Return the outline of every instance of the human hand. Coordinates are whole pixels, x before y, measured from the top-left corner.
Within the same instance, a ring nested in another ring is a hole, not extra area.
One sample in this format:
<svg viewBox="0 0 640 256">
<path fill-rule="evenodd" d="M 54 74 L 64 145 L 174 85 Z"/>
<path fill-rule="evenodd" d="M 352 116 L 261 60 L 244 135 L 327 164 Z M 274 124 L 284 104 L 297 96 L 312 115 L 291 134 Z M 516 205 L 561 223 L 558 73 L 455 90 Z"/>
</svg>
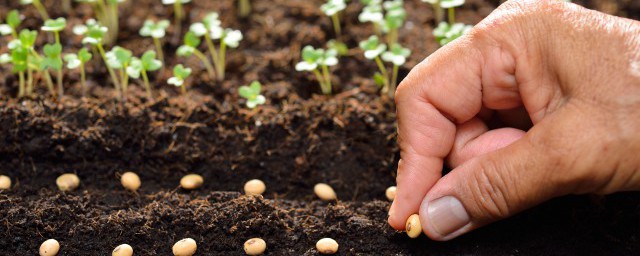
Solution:
<svg viewBox="0 0 640 256">
<path fill-rule="evenodd" d="M 404 230 L 405 222 L 410 215 L 419 212 L 424 232 L 433 240 L 448 240 L 487 224 L 502 219 L 554 197 L 570 194 L 596 193 L 601 194 L 640 189 L 640 28 L 640 22 L 606 15 L 561 1 L 516 0 L 505 3 L 466 35 L 440 49 L 413 69 L 397 90 L 398 141 L 401 151 L 397 180 L 397 194 L 389 213 L 389 222 L 396 230 Z M 486 123 L 499 118 L 504 128 L 489 130 Z M 454 169 L 443 178 L 441 172 L 444 161 Z"/>
</svg>

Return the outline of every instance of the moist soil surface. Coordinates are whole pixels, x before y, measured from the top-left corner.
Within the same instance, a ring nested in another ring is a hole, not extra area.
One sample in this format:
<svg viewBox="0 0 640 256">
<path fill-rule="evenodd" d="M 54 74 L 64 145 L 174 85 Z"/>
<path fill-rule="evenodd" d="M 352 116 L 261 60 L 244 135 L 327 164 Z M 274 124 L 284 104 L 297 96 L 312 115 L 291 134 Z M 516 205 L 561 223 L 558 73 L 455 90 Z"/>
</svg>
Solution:
<svg viewBox="0 0 640 256">
<path fill-rule="evenodd" d="M 202 1 L 187 4 L 188 18 L 183 27 L 210 11 L 219 11 L 224 26 L 242 30 L 245 36 L 239 48 L 229 51 L 227 79 L 223 82 L 212 80 L 203 72 L 196 72 L 185 95 L 164 82 L 170 75 L 170 69 L 153 74 L 155 100 L 146 99 L 140 87 L 132 86 L 126 103 L 119 102 L 98 59 L 88 66 L 88 97 L 82 99 L 78 73 L 66 72 L 66 95 L 61 99 L 39 96 L 31 100 L 16 100 L 16 78 L 7 67 L 0 70 L 0 173 L 12 177 L 14 188 L 0 193 L 0 255 L 35 255 L 44 239 L 55 238 L 62 244 L 60 255 L 108 255 L 120 243 L 132 244 L 137 255 L 170 255 L 173 243 L 188 236 L 198 241 L 198 255 L 243 255 L 242 245 L 248 238 L 261 237 L 268 243 L 266 255 L 316 255 L 315 242 L 322 237 L 332 237 L 340 243 L 339 255 L 568 255 L 627 255 L 640 253 L 640 193 L 623 193 L 605 197 L 571 196 L 556 199 L 450 242 L 434 242 L 423 236 L 415 240 L 391 229 L 386 222 L 388 203 L 384 195 L 385 188 L 394 184 L 398 150 L 395 139 L 395 110 L 391 100 L 380 96 L 371 78 L 376 67 L 355 50 L 340 59 L 340 68 L 334 70 L 334 97 L 318 96 L 319 89 L 312 76 L 294 71 L 301 47 L 307 44 L 318 46 L 335 36 L 329 20 L 319 10 L 320 1 L 296 0 L 254 1 L 251 18 L 237 19 L 234 0 Z M 400 34 L 400 42 L 414 51 L 400 76 L 439 47 L 431 34 L 434 22 L 430 7 L 417 0 L 406 1 L 408 22 Z M 151 40 L 138 37 L 137 31 L 147 17 L 172 19 L 172 11 L 158 1 L 136 0 L 122 5 L 118 44 L 133 50 L 136 56 L 153 47 Z M 360 4 L 349 5 L 343 20 L 343 40 L 352 48 L 372 33 L 372 27 L 356 22 Z M 589 8 L 635 19 L 640 19 L 640 1 L 575 1 Z M 257 79 L 263 83 L 267 104 L 251 111 L 243 107 L 244 101 L 237 96 L 237 87 Z M 497 1 L 470 0 L 456 15 L 459 21 L 475 25 L 498 5 Z M 71 14 L 63 14 L 55 1 L 45 1 L 51 16 L 67 16 L 71 27 L 93 14 L 87 5 L 76 5 Z M 200 70 L 198 61 L 173 56 L 180 40 L 172 40 L 173 27 L 164 45 L 167 67 L 182 63 Z M 20 8 L 25 17 L 24 26 L 35 29 L 42 23 L 34 9 L 21 7 L 14 1 L 5 0 L 0 7 L 1 18 L 12 8 Z M 76 173 L 81 179 L 81 186 L 73 192 L 59 192 L 55 184 L 56 177 L 67 172 Z M 313 185 L 319 182 L 329 183 L 338 193 L 339 202 L 321 202 L 313 195 Z M 118 177 L 127 170 L 140 174 L 143 186 L 135 193 L 124 191 Z M 241 193 L 244 182 L 256 177 L 268 185 L 264 197 L 245 196 Z M 206 181 L 200 189 L 190 192 L 179 188 L 179 179 L 190 172 L 202 175 Z M 62 35 L 66 53 L 80 47 L 81 41 L 68 30 Z M 49 37 L 40 35 L 39 42 L 41 46 Z M 45 88 L 38 88 L 39 95 L 47 95 Z"/>
</svg>

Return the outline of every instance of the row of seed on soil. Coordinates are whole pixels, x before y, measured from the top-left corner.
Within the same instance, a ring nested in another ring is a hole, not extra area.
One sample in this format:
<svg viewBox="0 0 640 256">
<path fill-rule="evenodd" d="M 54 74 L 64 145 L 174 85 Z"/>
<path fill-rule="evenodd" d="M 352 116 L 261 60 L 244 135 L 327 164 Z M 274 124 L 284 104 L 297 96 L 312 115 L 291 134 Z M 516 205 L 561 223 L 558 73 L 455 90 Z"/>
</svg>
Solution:
<svg viewBox="0 0 640 256">
<path fill-rule="evenodd" d="M 197 247 L 196 241 L 191 238 L 185 238 L 175 243 L 172 249 L 174 256 L 189 256 L 195 254 Z M 56 180 L 57 187 L 62 191 L 70 191 L 79 187 L 80 183 L 80 179 L 76 174 L 70 173 L 66 173 L 59 176 Z M 261 255 L 266 249 L 267 243 L 262 238 L 251 238 L 244 243 L 244 250 L 247 255 Z M 337 200 L 337 195 L 334 189 L 326 183 L 319 183 L 314 186 L 314 192 L 319 199 L 326 201 L 333 201 Z M 127 172 L 121 175 L 121 183 L 124 188 L 131 191 L 137 191 L 141 185 L 141 179 L 135 172 Z M 203 176 L 196 174 L 189 174 L 182 177 L 180 181 L 180 187 L 187 190 L 193 190 L 202 186 L 204 182 Z M 337 252 L 339 245 L 333 238 L 322 238 L 316 244 L 316 249 L 322 254 L 333 254 Z M 245 194 L 260 196 L 265 192 L 266 186 L 264 182 L 258 179 L 254 179 L 245 183 L 244 188 Z M 58 241 L 54 239 L 49 239 L 42 243 L 38 253 L 42 256 L 53 256 L 57 255 L 60 249 L 60 245 Z M 410 217 L 407 223 L 407 232 L 410 237 L 415 238 L 421 233 L 421 229 L 418 217 L 415 215 Z M 112 251 L 112 256 L 129 256 L 133 255 L 133 248 L 127 244 L 121 244 Z M 11 180 L 8 176 L 0 175 L 0 191 L 11 189 Z M 395 197 L 397 187 L 393 186 L 387 189 L 385 194 L 388 199 L 392 201 Z"/>
</svg>

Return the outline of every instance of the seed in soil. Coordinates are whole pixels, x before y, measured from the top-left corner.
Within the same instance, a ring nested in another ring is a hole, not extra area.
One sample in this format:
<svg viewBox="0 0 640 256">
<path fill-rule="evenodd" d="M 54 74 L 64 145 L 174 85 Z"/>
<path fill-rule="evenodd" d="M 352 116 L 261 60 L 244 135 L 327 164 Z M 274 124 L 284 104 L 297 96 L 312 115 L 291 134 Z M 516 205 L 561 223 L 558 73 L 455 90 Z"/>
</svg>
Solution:
<svg viewBox="0 0 640 256">
<path fill-rule="evenodd" d="M 316 244 L 316 248 L 320 254 L 335 254 L 338 250 L 339 245 L 334 239 L 330 238 L 321 238 Z"/>
<path fill-rule="evenodd" d="M 396 186 L 390 186 L 390 187 L 386 189 L 385 194 L 388 200 L 393 201 L 395 198 L 396 194 L 396 190 L 397 190 Z"/>
<path fill-rule="evenodd" d="M 314 191 L 317 196 L 322 200 L 326 201 L 330 201 L 337 200 L 337 196 L 335 192 L 332 187 L 324 183 L 319 183 L 314 186 Z"/>
<path fill-rule="evenodd" d="M 177 256 L 191 256 L 195 253 L 197 249 L 197 245 L 195 240 L 191 238 L 185 238 L 175 243 L 172 249 L 174 255 Z"/>
<path fill-rule="evenodd" d="M 199 188 L 203 183 L 204 182 L 203 177 L 197 174 L 190 174 L 183 177 L 180 182 L 181 187 L 188 190 L 191 190 Z"/>
<path fill-rule="evenodd" d="M 422 232 L 422 228 L 418 214 L 412 214 L 408 219 L 406 223 L 406 229 L 407 235 L 411 238 L 417 238 Z"/>
<path fill-rule="evenodd" d="M 127 189 L 135 192 L 141 185 L 141 181 L 139 177 L 136 173 L 132 172 L 127 172 L 122 175 L 121 179 L 121 183 L 123 187 Z"/>
<path fill-rule="evenodd" d="M 244 243 L 244 250 L 247 255 L 259 255 L 263 254 L 266 249 L 266 243 L 263 239 L 259 238 L 251 238 Z"/>
<path fill-rule="evenodd" d="M 121 244 L 113 250 L 112 255 L 113 256 L 132 256 L 133 254 L 133 249 L 130 245 L 126 244 Z"/>
<path fill-rule="evenodd" d="M 258 179 L 254 179 L 249 181 L 244 185 L 244 190 L 247 195 L 261 195 L 265 192 L 266 188 L 266 186 L 264 182 Z"/>
<path fill-rule="evenodd" d="M 75 189 L 79 186 L 80 182 L 80 181 L 79 177 L 75 174 L 69 173 L 67 173 L 60 176 L 56 179 L 56 184 L 61 191 L 70 191 Z"/>
<path fill-rule="evenodd" d="M 2 175 L 0 175 L 0 190 L 7 190 L 11 188 L 11 180 L 8 176 Z"/>
<path fill-rule="evenodd" d="M 41 245 L 39 249 L 39 255 L 42 256 L 54 256 L 58 254 L 60 247 L 60 245 L 58 241 L 54 239 L 49 239 L 44 242 Z"/>
</svg>

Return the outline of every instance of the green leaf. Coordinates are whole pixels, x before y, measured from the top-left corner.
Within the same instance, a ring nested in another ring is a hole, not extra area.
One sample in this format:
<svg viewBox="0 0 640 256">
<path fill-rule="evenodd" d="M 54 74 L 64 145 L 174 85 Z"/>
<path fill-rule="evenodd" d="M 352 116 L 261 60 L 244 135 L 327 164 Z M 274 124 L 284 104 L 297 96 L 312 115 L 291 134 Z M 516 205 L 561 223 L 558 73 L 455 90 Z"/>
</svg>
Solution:
<svg viewBox="0 0 640 256">
<path fill-rule="evenodd" d="M 183 68 L 185 67 L 181 64 L 178 64 L 178 65 L 174 67 L 173 72 L 174 76 L 182 80 L 184 80 L 188 77 L 189 77 L 192 71 L 190 68 Z"/>
<path fill-rule="evenodd" d="M 219 14 L 215 12 L 210 12 L 212 13 L 208 13 L 203 19 L 202 22 L 208 30 L 209 29 L 216 27 L 218 27 L 222 24 L 221 23 L 219 19 Z"/>
<path fill-rule="evenodd" d="M 161 68 L 162 66 L 162 62 L 156 59 L 156 52 L 152 50 L 150 50 L 145 52 L 141 58 L 142 66 L 144 70 L 149 71 L 155 71 Z"/>
<path fill-rule="evenodd" d="M 126 72 L 128 75 L 136 79 L 140 77 L 140 75 L 144 68 L 141 60 L 135 57 L 134 57 L 131 62 L 130 66 L 127 67 Z"/>
<path fill-rule="evenodd" d="M 12 28 L 15 30 L 17 30 L 18 26 L 21 24 L 22 20 L 19 14 L 18 10 L 13 10 L 9 12 L 7 16 L 7 24 Z"/>
<path fill-rule="evenodd" d="M 78 53 L 78 59 L 83 63 L 85 63 L 92 59 L 92 54 L 90 53 L 88 49 L 84 48 L 82 48 Z"/>
<path fill-rule="evenodd" d="M 153 20 L 146 20 L 143 26 L 140 30 L 139 32 L 141 36 L 157 38 L 163 38 L 166 34 L 166 30 L 168 27 L 170 23 L 168 20 L 162 20 L 158 22 L 154 22 Z"/>
<path fill-rule="evenodd" d="M 194 53 L 195 49 L 196 48 L 186 45 L 182 45 L 177 49 L 177 53 L 176 54 L 181 57 L 189 57 Z"/>
<path fill-rule="evenodd" d="M 61 45 L 56 43 L 57 44 L 46 44 L 43 49 L 45 56 L 50 57 L 59 57 L 62 51 L 62 47 Z"/>
<path fill-rule="evenodd" d="M 45 25 L 40 28 L 44 31 L 53 32 L 58 32 L 63 30 L 66 26 L 66 19 L 62 17 L 61 17 L 54 20 L 52 19 L 46 20 L 44 24 Z"/>
<path fill-rule="evenodd" d="M 73 54 L 66 54 L 64 57 L 64 61 L 68 62 L 67 63 L 67 68 L 69 69 L 73 69 L 78 68 L 81 64 L 82 66 L 82 62 L 79 60 L 77 55 L 72 53 Z"/>
<path fill-rule="evenodd" d="M 380 87 L 384 86 L 386 78 L 380 73 L 378 72 L 376 72 L 373 78 L 375 83 Z"/>
<path fill-rule="evenodd" d="M 185 36 L 184 41 L 185 45 L 190 46 L 195 48 L 199 46 L 201 42 L 201 39 L 194 33 L 190 31 L 185 34 Z"/>
<path fill-rule="evenodd" d="M 336 50 L 340 56 L 346 56 L 348 53 L 349 49 L 347 45 L 339 41 L 335 40 L 330 40 L 327 44 L 327 46 L 328 48 Z"/>
<path fill-rule="evenodd" d="M 38 35 L 37 31 L 32 31 L 27 29 L 23 29 L 20 33 L 19 35 L 19 39 L 21 43 L 24 47 L 30 48 L 34 45 Z"/>
<path fill-rule="evenodd" d="M 21 72 L 25 71 L 28 67 L 28 51 L 26 48 L 22 47 L 17 47 L 12 50 L 11 55 L 13 66 L 13 72 Z"/>
<path fill-rule="evenodd" d="M 346 8 L 346 4 L 344 0 L 328 0 L 327 3 L 326 3 L 321 6 L 321 10 L 328 16 L 332 16 Z"/>
</svg>

